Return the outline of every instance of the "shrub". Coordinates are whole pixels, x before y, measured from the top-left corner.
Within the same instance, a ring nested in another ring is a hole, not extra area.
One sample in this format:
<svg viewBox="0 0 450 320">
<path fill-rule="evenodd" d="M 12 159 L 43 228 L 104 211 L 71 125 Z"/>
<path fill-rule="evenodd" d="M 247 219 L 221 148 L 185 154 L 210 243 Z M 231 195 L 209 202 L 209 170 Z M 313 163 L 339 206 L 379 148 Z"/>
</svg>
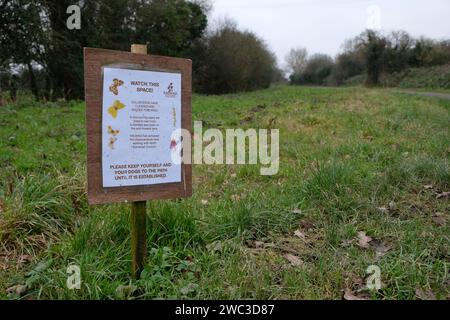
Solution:
<svg viewBox="0 0 450 320">
<path fill-rule="evenodd" d="M 297 84 L 309 84 L 324 85 L 328 80 L 327 79 L 330 75 L 333 69 L 334 65 L 333 59 L 329 56 L 324 54 L 316 54 L 308 59 L 305 67 L 303 72 L 299 74 L 293 74 L 290 79 L 292 83 Z"/>
<path fill-rule="evenodd" d="M 194 84 L 198 92 L 209 94 L 220 94 L 254 90 L 256 89 L 269 87 L 276 73 L 276 61 L 273 53 L 269 51 L 265 43 L 254 34 L 247 31 L 243 32 L 238 30 L 234 25 L 227 23 L 206 37 L 201 45 L 205 49 L 196 71 L 196 77 L 194 80 Z"/>
<path fill-rule="evenodd" d="M 450 89 L 450 65 L 445 65 L 441 66 L 416 68 L 410 68 L 396 73 L 384 75 L 381 79 L 381 84 L 387 87 L 391 87 L 395 86 L 403 88 L 429 88 L 438 89 L 436 88 Z"/>
</svg>

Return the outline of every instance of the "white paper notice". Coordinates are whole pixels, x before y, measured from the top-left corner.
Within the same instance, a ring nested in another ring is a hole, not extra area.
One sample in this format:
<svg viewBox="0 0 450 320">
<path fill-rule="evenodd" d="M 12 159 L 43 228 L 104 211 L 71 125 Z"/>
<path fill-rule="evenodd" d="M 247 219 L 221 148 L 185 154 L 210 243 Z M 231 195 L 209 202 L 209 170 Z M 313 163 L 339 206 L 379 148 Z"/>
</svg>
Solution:
<svg viewBox="0 0 450 320">
<path fill-rule="evenodd" d="M 103 187 L 112 187 L 146 185 L 181 182 L 181 165 L 172 163 L 171 153 L 180 142 L 171 139 L 173 131 L 181 128 L 181 74 L 175 73 L 109 68 L 103 68 L 103 103 L 102 126 L 102 165 Z"/>
</svg>

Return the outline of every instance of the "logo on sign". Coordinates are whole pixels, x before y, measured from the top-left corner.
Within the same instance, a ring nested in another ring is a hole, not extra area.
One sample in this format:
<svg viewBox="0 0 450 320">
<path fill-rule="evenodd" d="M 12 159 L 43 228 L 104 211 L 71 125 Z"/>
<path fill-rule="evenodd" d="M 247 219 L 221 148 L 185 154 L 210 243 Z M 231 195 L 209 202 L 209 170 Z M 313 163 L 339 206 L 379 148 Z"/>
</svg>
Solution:
<svg viewBox="0 0 450 320">
<path fill-rule="evenodd" d="M 167 91 L 164 91 L 164 95 L 168 98 L 175 98 L 177 96 L 177 92 L 174 91 L 173 83 L 170 83 L 167 89 Z"/>
</svg>

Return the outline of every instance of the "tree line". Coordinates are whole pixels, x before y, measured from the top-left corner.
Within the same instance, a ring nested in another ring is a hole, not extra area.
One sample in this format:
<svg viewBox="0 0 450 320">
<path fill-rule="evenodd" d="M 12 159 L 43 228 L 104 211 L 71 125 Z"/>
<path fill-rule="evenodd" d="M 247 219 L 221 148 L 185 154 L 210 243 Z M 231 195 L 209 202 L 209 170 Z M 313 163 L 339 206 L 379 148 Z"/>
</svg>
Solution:
<svg viewBox="0 0 450 320">
<path fill-rule="evenodd" d="M 273 78 L 281 74 L 276 65 L 276 60 L 264 42 L 253 33 L 239 30 L 234 23 L 227 21 L 212 29 L 208 29 L 208 14 L 211 8 L 210 0 L 85 0 L 81 1 L 67 0 L 0 0 L 0 89 L 14 91 L 18 89 L 30 91 L 36 98 L 50 100 L 61 98 L 67 99 L 82 98 L 84 93 L 83 81 L 83 47 L 93 47 L 129 51 L 131 43 L 148 44 L 151 54 L 190 58 L 193 60 L 194 90 L 203 93 L 224 93 L 250 90 L 269 86 Z M 71 29 L 67 28 L 67 8 L 74 4 L 79 5 L 81 16 L 81 29 Z"/>
<path fill-rule="evenodd" d="M 0 0 L 0 102 L 2 91 L 8 91 L 15 97 L 17 90 L 30 92 L 38 99 L 46 100 L 83 98 L 84 90 L 83 59 L 83 46 L 128 51 L 132 43 L 147 44 L 152 54 L 191 58 L 193 62 L 193 81 L 194 91 L 207 94 L 220 94 L 265 88 L 275 81 L 283 80 L 286 72 L 279 69 L 274 55 L 263 40 L 250 31 L 240 30 L 234 22 L 226 20 L 212 27 L 208 19 L 211 8 L 209 0 Z M 396 73 L 410 68 L 436 66 L 450 63 L 450 41 L 438 41 L 425 38 L 414 38 L 404 31 L 398 31 L 385 34 L 371 30 L 367 30 L 356 37 L 345 42 L 342 51 L 334 58 L 325 54 L 309 55 L 305 48 L 292 49 L 286 58 L 290 82 L 294 84 L 337 85 L 351 83 L 352 79 L 363 78 L 366 84 L 371 86 L 378 85 L 385 75 Z M 80 8 L 81 29 L 71 29 L 67 27 L 68 13 L 66 9 L 75 3 Z"/>
<path fill-rule="evenodd" d="M 292 49 L 286 57 L 290 82 L 294 84 L 335 85 L 341 85 L 350 79 L 360 76 L 365 77 L 365 84 L 369 86 L 379 85 L 384 76 L 402 71 L 410 68 L 431 67 L 450 63 L 450 40 L 434 40 L 423 37 L 419 38 L 414 38 L 404 31 L 394 31 L 386 35 L 372 30 L 367 30 L 354 38 L 346 41 L 343 46 L 343 51 L 334 58 L 324 54 L 316 54 L 309 56 L 305 48 Z"/>
</svg>

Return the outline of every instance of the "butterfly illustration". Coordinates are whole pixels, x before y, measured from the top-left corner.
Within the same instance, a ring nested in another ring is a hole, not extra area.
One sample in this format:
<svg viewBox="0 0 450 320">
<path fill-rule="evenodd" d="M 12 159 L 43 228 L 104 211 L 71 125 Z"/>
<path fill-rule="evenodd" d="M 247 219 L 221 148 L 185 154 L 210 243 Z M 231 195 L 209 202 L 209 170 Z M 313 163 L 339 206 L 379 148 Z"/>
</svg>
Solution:
<svg viewBox="0 0 450 320">
<path fill-rule="evenodd" d="M 109 89 L 114 95 L 118 95 L 119 91 L 118 93 L 118 87 L 123 85 L 125 83 L 121 80 L 117 79 L 113 79 L 113 85 L 110 86 Z"/>
<path fill-rule="evenodd" d="M 110 126 L 108 126 L 108 134 L 111 134 L 109 135 L 115 136 L 120 133 L 120 130 L 115 130 Z"/>
<path fill-rule="evenodd" d="M 114 118 L 116 118 L 118 113 L 118 110 L 125 108 L 125 105 L 118 100 L 115 100 L 113 104 L 113 105 L 108 108 L 108 113 Z"/>
<path fill-rule="evenodd" d="M 110 137 L 108 146 L 109 146 L 110 149 L 114 150 L 114 144 L 118 139 L 114 137 Z"/>
</svg>

